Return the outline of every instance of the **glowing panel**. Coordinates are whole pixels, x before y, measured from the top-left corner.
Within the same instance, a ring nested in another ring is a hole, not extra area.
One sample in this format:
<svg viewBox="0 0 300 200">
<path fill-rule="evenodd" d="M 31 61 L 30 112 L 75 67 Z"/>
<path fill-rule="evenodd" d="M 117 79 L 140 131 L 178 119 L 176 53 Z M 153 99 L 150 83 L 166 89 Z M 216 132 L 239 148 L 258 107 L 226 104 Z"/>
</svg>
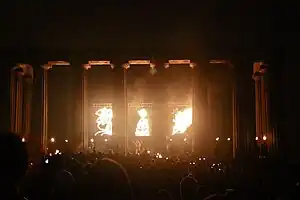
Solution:
<svg viewBox="0 0 300 200">
<path fill-rule="evenodd" d="M 188 108 L 181 110 L 176 110 L 178 111 L 174 112 L 173 121 L 173 126 L 172 135 L 180 134 L 184 134 L 187 130 L 192 124 L 192 108 Z"/>
<path fill-rule="evenodd" d="M 109 61 L 103 60 L 101 61 L 89 61 L 88 64 L 91 65 L 111 65 L 111 62 Z"/>
<path fill-rule="evenodd" d="M 150 127 L 148 118 L 148 114 L 146 109 L 143 108 L 138 110 L 138 114 L 140 118 L 136 126 L 135 136 L 150 136 Z"/>
<path fill-rule="evenodd" d="M 134 65 L 149 65 L 151 63 L 150 60 L 131 60 L 127 62 L 129 63 L 127 64 Z"/>
<path fill-rule="evenodd" d="M 167 63 L 172 64 L 189 64 L 192 62 L 189 60 L 169 60 L 169 62 Z"/>
<path fill-rule="evenodd" d="M 104 135 L 112 135 L 112 125 L 113 113 L 112 108 L 103 107 L 103 108 L 98 109 L 95 113 L 95 114 L 97 117 L 96 122 L 98 130 L 94 135 L 96 136 L 96 135 L 100 134 L 101 136 Z"/>
</svg>

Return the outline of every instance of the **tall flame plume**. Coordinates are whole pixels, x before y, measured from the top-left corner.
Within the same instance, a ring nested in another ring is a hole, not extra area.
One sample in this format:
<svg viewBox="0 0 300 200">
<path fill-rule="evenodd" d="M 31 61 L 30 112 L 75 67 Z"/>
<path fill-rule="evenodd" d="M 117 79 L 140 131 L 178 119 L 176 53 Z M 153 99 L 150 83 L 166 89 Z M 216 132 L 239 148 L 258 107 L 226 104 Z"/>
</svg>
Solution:
<svg viewBox="0 0 300 200">
<path fill-rule="evenodd" d="M 187 108 L 183 110 L 179 110 L 174 113 L 173 124 L 174 124 L 173 127 L 172 135 L 180 134 L 184 134 L 187 130 L 192 124 L 192 108 Z"/>
</svg>

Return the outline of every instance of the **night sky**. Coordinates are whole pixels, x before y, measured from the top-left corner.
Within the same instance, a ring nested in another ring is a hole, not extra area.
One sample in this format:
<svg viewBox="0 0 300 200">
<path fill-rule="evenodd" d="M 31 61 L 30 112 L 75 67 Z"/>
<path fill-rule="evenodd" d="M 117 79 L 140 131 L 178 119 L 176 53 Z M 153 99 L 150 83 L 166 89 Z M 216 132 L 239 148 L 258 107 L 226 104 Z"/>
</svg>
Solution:
<svg viewBox="0 0 300 200">
<path fill-rule="evenodd" d="M 196 60 L 204 63 L 211 59 L 231 59 L 237 69 L 240 101 L 243 109 L 253 105 L 253 83 L 251 79 L 252 67 L 252 62 L 258 60 L 265 60 L 272 64 L 272 79 L 275 90 L 273 100 L 276 108 L 282 100 L 279 90 L 282 86 L 282 66 L 285 61 L 285 54 L 282 38 L 283 32 L 275 22 L 279 19 L 282 25 L 286 22 L 280 16 L 286 14 L 281 12 L 280 6 L 267 3 L 256 3 L 256 1 L 237 1 L 233 3 L 208 1 L 204 3 L 199 2 L 190 4 L 184 1 L 176 2 L 175 0 L 172 4 L 143 1 L 138 3 L 133 1 L 124 1 L 117 3 L 99 3 L 87 4 L 80 1 L 66 1 L 69 3 L 55 3 L 51 1 L 38 1 L 34 3 L 23 1 L 8 1 L 1 4 L 0 21 L 1 28 L 0 37 L 0 47 L 2 67 L 1 79 L 1 117 L 3 121 L 1 128 L 7 127 L 8 99 L 8 68 L 19 62 L 25 62 L 30 63 L 37 67 L 49 60 L 67 60 L 79 62 L 85 62 L 90 59 L 100 59 L 107 58 L 111 59 L 128 60 L 134 58 L 150 58 L 154 59 L 185 58 Z M 282 114 L 282 109 L 277 108 L 276 112 L 277 119 Z"/>
<path fill-rule="evenodd" d="M 244 55 L 262 57 L 271 49 L 274 39 L 274 25 L 273 10 L 269 4 L 264 5 L 244 2 L 233 4 L 226 2 L 219 4 L 213 2 L 209 3 L 188 4 L 178 3 L 170 4 L 142 3 L 127 2 L 115 4 L 111 3 L 98 3 L 87 5 L 78 2 L 54 4 L 49 2 L 32 3 L 24 2 L 16 3 L 12 2 L 7 3 L 1 14 L 1 19 L 4 27 L 2 31 L 1 49 L 18 50 L 24 54 L 28 53 L 32 50 L 61 51 L 65 50 L 74 51 L 98 50 L 116 53 L 126 52 L 130 55 L 135 53 L 156 55 L 157 54 L 177 54 L 200 55 L 204 58 L 208 56 L 222 56 L 231 57 Z"/>
</svg>

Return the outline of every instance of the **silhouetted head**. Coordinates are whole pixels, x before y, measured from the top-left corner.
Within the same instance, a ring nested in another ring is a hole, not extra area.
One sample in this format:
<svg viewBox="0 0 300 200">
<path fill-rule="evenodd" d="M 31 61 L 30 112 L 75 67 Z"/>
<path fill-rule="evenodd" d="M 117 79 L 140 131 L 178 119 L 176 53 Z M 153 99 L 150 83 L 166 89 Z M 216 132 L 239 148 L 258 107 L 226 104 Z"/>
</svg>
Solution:
<svg viewBox="0 0 300 200">
<path fill-rule="evenodd" d="M 130 181 L 125 169 L 119 163 L 114 160 L 108 158 L 104 158 L 94 165 L 91 171 L 90 176 L 91 185 L 90 192 L 95 194 L 92 196 L 96 199 L 112 200 L 117 199 L 127 199 L 129 200 L 133 198 L 133 194 Z"/>
<path fill-rule="evenodd" d="M 198 187 L 197 180 L 193 177 L 189 175 L 182 179 L 180 183 L 180 193 L 181 197 L 183 200 L 188 199 L 194 198 L 197 194 L 198 190 Z"/>
<path fill-rule="evenodd" d="M 66 199 L 71 199 L 72 195 L 72 191 L 75 183 L 75 180 L 72 174 L 69 172 L 65 170 L 60 170 L 62 171 L 58 172 L 55 178 L 53 188 L 53 194 L 56 200 L 57 198 L 68 200 Z"/>
<path fill-rule="evenodd" d="M 0 185 L 1 189 L 7 188 L 11 188 L 16 187 L 19 182 L 25 175 L 27 171 L 28 165 L 28 156 L 26 148 L 26 144 L 22 142 L 21 138 L 15 134 L 10 132 L 1 132 L 0 135 Z"/>
<path fill-rule="evenodd" d="M 159 190 L 157 195 L 157 199 L 162 200 L 172 200 L 172 198 L 170 194 L 167 190 L 163 189 L 164 190 Z"/>
</svg>

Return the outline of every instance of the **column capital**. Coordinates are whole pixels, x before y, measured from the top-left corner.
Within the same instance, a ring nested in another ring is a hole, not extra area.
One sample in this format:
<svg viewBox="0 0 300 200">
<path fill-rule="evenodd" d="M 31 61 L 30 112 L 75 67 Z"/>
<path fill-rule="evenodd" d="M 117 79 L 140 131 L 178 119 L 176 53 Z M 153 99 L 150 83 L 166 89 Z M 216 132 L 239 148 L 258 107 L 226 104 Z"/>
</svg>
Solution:
<svg viewBox="0 0 300 200">
<path fill-rule="evenodd" d="M 20 63 L 19 62 L 16 66 L 24 69 L 25 68 L 32 68 L 32 66 L 28 64 Z"/>
<path fill-rule="evenodd" d="M 256 81 L 260 80 L 262 75 L 260 72 L 257 71 L 253 73 L 255 74 L 252 75 L 252 79 L 254 79 Z"/>
<path fill-rule="evenodd" d="M 267 69 L 267 64 L 266 64 L 263 62 L 254 62 L 253 67 L 253 73 L 254 73 L 258 72 L 262 74 L 266 73 Z"/>
<path fill-rule="evenodd" d="M 194 63 L 190 63 L 190 66 L 193 70 L 196 66 L 196 64 Z"/>
<path fill-rule="evenodd" d="M 41 66 L 44 70 L 48 70 L 52 68 L 52 65 L 48 64 L 43 65 Z"/>
<path fill-rule="evenodd" d="M 87 70 L 91 68 L 91 65 L 89 64 L 84 64 L 83 67 L 86 71 Z"/>
<path fill-rule="evenodd" d="M 20 63 L 18 64 L 12 68 L 12 71 L 18 74 L 18 76 L 34 77 L 33 76 L 33 69 L 31 65 L 27 64 Z"/>
<path fill-rule="evenodd" d="M 122 65 L 122 68 L 126 69 L 126 70 L 130 68 L 130 64 L 128 63 L 126 63 Z"/>
</svg>

